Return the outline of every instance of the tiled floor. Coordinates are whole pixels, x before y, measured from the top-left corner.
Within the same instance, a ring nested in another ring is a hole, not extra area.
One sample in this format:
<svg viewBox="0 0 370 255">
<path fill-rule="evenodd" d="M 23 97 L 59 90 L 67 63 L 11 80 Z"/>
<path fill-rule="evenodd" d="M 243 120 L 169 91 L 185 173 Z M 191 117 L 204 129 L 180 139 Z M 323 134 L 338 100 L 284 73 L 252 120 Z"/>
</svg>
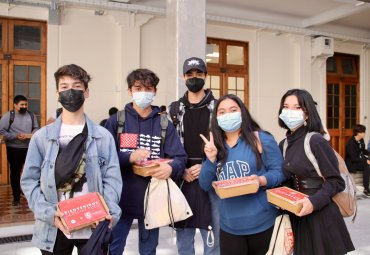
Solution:
<svg viewBox="0 0 370 255">
<path fill-rule="evenodd" d="M 10 186 L 0 186 L 0 225 L 6 224 L 6 225 L 14 223 L 28 222 L 33 221 L 33 213 L 29 210 L 27 202 L 24 196 L 21 196 L 20 206 L 16 207 L 12 206 L 13 201 L 12 192 Z"/>
</svg>

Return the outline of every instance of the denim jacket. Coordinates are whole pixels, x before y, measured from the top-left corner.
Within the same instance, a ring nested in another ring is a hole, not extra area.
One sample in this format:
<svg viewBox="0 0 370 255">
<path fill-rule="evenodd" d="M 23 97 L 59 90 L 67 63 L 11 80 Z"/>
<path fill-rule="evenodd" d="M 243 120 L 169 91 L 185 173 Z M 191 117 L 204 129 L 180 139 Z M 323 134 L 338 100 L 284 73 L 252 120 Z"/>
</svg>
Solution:
<svg viewBox="0 0 370 255">
<path fill-rule="evenodd" d="M 54 123 L 46 126 L 35 133 L 31 139 L 21 180 L 21 187 L 28 201 L 29 206 L 34 213 L 35 221 L 32 241 L 40 249 L 52 252 L 55 242 L 57 233 L 57 229 L 54 225 L 54 215 L 57 208 L 58 198 L 54 173 L 54 167 L 59 148 L 58 138 L 61 126 L 61 116 Z M 113 224 L 117 223 L 121 213 L 121 209 L 118 205 L 120 199 L 122 187 L 122 182 L 119 164 L 114 140 L 111 134 L 104 128 L 94 123 L 86 116 L 85 117 L 88 129 L 88 137 L 86 143 L 86 162 L 85 169 L 88 187 L 89 192 L 100 192 L 106 203 L 113 218 Z"/>
</svg>

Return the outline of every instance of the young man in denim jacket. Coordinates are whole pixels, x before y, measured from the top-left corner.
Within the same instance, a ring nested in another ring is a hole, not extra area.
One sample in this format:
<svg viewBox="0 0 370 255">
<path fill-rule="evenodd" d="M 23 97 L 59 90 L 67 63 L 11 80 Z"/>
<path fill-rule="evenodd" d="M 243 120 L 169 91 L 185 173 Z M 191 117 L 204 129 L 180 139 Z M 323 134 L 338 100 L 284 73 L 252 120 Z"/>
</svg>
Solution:
<svg viewBox="0 0 370 255">
<path fill-rule="evenodd" d="M 91 121 L 84 113 L 84 100 L 89 97 L 88 83 L 91 77 L 79 66 L 72 64 L 60 67 L 55 74 L 58 99 L 63 107 L 63 113 L 51 124 L 44 127 L 34 134 L 31 140 L 21 180 L 21 186 L 28 201 L 29 205 L 35 216 L 35 225 L 32 242 L 40 249 L 42 254 L 71 254 L 75 245 L 78 249 L 79 253 L 91 235 L 92 231 L 89 227 L 70 233 L 63 225 L 60 218 L 62 214 L 57 211 L 57 202 L 92 192 L 99 192 L 103 197 L 109 209 L 109 214 L 107 218 L 113 224 L 117 223 L 121 213 L 118 203 L 121 193 L 122 181 L 113 137 L 107 130 Z M 83 147 L 84 159 L 83 175 L 75 185 L 68 182 L 63 183 L 63 188 L 72 185 L 71 189 L 63 189 L 56 186 L 58 173 L 63 173 L 63 169 L 59 169 L 58 158 L 63 152 L 68 153 L 67 147 L 74 137 L 82 133 L 87 135 Z"/>
</svg>

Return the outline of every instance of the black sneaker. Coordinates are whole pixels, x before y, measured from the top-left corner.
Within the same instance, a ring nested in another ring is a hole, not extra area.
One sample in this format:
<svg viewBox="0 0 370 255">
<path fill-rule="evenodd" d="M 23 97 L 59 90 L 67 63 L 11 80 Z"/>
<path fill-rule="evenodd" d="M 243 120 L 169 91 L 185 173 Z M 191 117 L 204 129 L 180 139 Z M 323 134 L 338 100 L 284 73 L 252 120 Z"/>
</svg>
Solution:
<svg viewBox="0 0 370 255">
<path fill-rule="evenodd" d="M 368 190 L 364 190 L 363 192 L 364 196 L 370 198 L 370 191 Z"/>
</svg>

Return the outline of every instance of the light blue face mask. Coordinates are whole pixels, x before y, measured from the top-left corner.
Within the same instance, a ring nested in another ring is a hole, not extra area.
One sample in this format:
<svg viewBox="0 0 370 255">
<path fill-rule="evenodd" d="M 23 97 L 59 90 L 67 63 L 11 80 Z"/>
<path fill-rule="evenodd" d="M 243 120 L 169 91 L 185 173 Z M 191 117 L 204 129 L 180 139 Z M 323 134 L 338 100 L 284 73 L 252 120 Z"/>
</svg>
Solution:
<svg viewBox="0 0 370 255">
<path fill-rule="evenodd" d="M 155 93 L 151 92 L 136 92 L 132 93 L 133 102 L 139 107 L 143 109 L 149 106 L 153 101 L 155 97 Z"/>
<path fill-rule="evenodd" d="M 279 117 L 285 124 L 290 130 L 297 129 L 295 128 L 299 127 L 304 124 L 305 120 L 304 118 L 304 114 L 302 110 L 298 110 L 282 109 L 282 111 Z"/>
<path fill-rule="evenodd" d="M 233 132 L 237 130 L 241 127 L 242 120 L 241 116 L 241 112 L 234 112 L 232 113 L 228 113 L 218 116 L 217 119 L 218 124 L 223 131 L 228 132 Z"/>
</svg>

